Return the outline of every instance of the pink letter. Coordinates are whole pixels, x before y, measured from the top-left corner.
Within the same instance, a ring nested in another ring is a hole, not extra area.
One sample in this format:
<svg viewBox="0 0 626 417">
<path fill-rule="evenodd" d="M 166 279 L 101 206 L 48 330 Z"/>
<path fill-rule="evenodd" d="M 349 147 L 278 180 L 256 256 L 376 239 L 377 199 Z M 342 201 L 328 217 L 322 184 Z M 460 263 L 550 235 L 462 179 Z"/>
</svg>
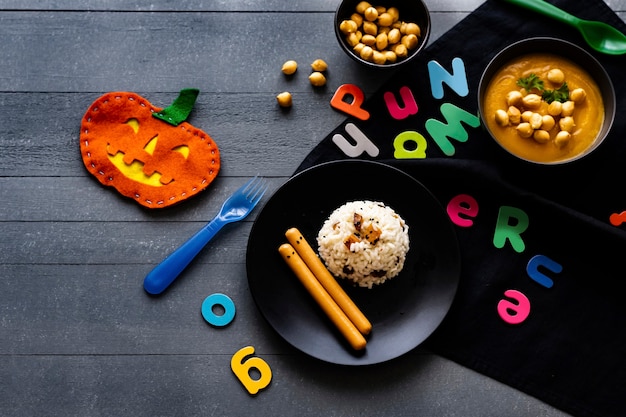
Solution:
<svg viewBox="0 0 626 417">
<path fill-rule="evenodd" d="M 526 320 L 530 313 L 530 301 L 524 294 L 516 290 L 506 290 L 503 295 L 516 301 L 516 303 L 503 299 L 497 304 L 497 310 L 501 318 L 506 322 L 510 324 L 519 324 Z"/>
<path fill-rule="evenodd" d="M 418 113 L 418 107 L 411 90 L 406 86 L 402 86 L 399 91 L 405 107 L 401 108 L 393 93 L 389 92 L 384 92 L 384 100 L 390 114 L 394 119 L 401 120 Z"/>
<path fill-rule="evenodd" d="M 453 223 L 461 227 L 469 227 L 473 225 L 473 221 L 471 219 L 467 219 L 460 216 L 461 213 L 469 217 L 474 218 L 477 216 L 479 207 L 478 206 L 478 202 L 471 196 L 465 194 L 461 194 L 451 199 L 447 206 L 447 212 Z"/>
</svg>

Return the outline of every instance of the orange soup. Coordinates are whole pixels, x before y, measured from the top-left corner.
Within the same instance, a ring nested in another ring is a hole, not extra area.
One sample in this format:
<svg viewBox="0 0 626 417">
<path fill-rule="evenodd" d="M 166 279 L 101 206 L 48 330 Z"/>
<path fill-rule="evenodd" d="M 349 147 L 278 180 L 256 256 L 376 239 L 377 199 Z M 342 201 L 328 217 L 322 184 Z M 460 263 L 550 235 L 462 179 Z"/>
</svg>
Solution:
<svg viewBox="0 0 626 417">
<path fill-rule="evenodd" d="M 582 154 L 593 145 L 602 127 L 604 116 L 604 105 L 599 87 L 586 71 L 571 61 L 559 56 L 545 53 L 536 53 L 522 56 L 511 61 L 495 73 L 486 90 L 483 103 L 485 122 L 497 141 L 511 153 L 524 159 L 536 162 L 547 163 L 569 160 Z"/>
</svg>

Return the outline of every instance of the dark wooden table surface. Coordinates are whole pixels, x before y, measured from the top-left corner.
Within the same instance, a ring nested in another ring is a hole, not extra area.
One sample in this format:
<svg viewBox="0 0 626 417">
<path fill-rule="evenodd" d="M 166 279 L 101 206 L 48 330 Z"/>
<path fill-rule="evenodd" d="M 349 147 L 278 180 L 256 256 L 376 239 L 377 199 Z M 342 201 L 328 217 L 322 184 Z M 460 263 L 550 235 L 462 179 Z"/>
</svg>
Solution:
<svg viewBox="0 0 626 417">
<path fill-rule="evenodd" d="M 205 1 L 193 0 L 143 2 L 76 0 L 0 0 L 0 8 L 0 342 L 0 415 L 5 416 L 320 416 L 463 416 L 554 417 L 566 415 L 516 390 L 419 348 L 389 363 L 365 368 L 344 368 L 318 362 L 293 349 L 268 326 L 256 308 L 247 285 L 245 265 L 247 239 L 256 213 L 219 234 L 164 297 L 149 297 L 142 288 L 143 278 L 159 261 L 215 215 L 223 200 L 247 178 L 258 173 L 268 178 L 273 191 L 287 180 L 308 152 L 345 118 L 328 105 L 335 88 L 348 82 L 361 86 L 367 94 L 376 91 L 383 80 L 357 66 L 338 48 L 332 28 L 336 0 Z M 201 93 L 189 121 L 211 135 L 222 151 L 222 171 L 208 191 L 174 208 L 152 212 L 102 186 L 83 168 L 77 139 L 82 116 L 94 99 L 109 91 L 135 91 L 160 107 L 168 104 L 186 87 L 197 87 Z M 232 354 L 250 344 L 273 371 L 272 384 L 255 396 L 249 395 L 229 367 Z M 481 0 L 427 0 L 433 23 L 431 43 L 481 4 Z M 237 305 L 235 321 L 219 330 L 206 324 L 199 311 L 204 298 L 215 292 L 227 293 Z M 309 63 L 320 57 L 330 65 L 327 87 L 315 91 L 306 80 Z M 304 71 L 297 77 L 288 80 L 279 70 L 286 59 L 297 59 Z M 293 92 L 294 106 L 288 113 L 277 107 L 274 95 L 285 90 Z M 626 0 L 609 0 L 610 7 L 626 19 Z"/>
</svg>

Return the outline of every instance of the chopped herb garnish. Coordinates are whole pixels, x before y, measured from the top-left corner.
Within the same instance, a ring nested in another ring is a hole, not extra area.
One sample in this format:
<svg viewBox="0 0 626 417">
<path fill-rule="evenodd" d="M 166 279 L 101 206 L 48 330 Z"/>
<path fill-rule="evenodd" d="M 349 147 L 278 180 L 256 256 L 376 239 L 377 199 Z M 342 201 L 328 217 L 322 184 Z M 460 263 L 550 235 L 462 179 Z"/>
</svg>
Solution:
<svg viewBox="0 0 626 417">
<path fill-rule="evenodd" d="M 569 89 L 566 82 L 562 86 L 557 89 L 553 90 L 545 90 L 542 95 L 543 100 L 545 100 L 549 104 L 555 101 L 564 102 L 569 100 Z"/>
<path fill-rule="evenodd" d="M 544 89 L 543 79 L 542 81 L 536 74 L 532 73 L 528 77 L 517 79 L 517 85 L 525 89 L 529 92 L 533 90 L 533 89 L 542 92 Z"/>
</svg>

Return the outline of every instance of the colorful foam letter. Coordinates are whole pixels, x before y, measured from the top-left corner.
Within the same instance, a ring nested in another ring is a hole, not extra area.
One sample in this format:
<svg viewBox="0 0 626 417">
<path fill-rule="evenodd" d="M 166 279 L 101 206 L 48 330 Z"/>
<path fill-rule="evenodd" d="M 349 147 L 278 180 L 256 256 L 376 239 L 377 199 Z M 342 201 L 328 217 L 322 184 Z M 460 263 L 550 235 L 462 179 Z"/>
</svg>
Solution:
<svg viewBox="0 0 626 417">
<path fill-rule="evenodd" d="M 369 112 L 361 108 L 365 98 L 364 94 L 360 88 L 353 84 L 345 84 L 338 87 L 330 101 L 332 107 L 355 117 L 361 120 L 368 120 L 370 116 Z M 353 99 L 348 101 L 351 97 Z"/>
<path fill-rule="evenodd" d="M 347 123 L 344 130 L 348 133 L 355 143 L 356 144 L 351 144 L 345 137 L 340 134 L 336 134 L 332 137 L 332 141 L 344 152 L 344 154 L 350 157 L 357 157 L 361 155 L 365 152 L 372 157 L 376 157 L 379 153 L 378 147 L 355 125 L 351 123 Z"/>
<path fill-rule="evenodd" d="M 461 227 L 471 227 L 474 221 L 470 219 L 477 216 L 479 208 L 478 203 L 473 197 L 465 194 L 460 194 L 450 200 L 447 206 L 447 213 L 453 223 Z M 470 218 L 461 217 L 460 214 L 462 214 Z"/>
<path fill-rule="evenodd" d="M 272 371 L 268 364 L 262 359 L 258 357 L 253 357 L 243 360 L 248 356 L 254 354 L 254 348 L 251 346 L 247 346 L 242 348 L 234 354 L 231 360 L 231 369 L 249 393 L 253 395 L 257 393 L 268 386 L 272 378 Z M 260 376 L 258 379 L 253 379 L 250 373 L 250 369 L 255 369 L 259 372 Z"/>
<path fill-rule="evenodd" d="M 541 285 L 547 288 L 551 288 L 554 284 L 553 280 L 541 272 L 539 271 L 539 267 L 543 267 L 552 272 L 557 274 L 562 272 L 563 266 L 544 255 L 537 255 L 530 259 L 527 265 L 527 273 L 529 277 Z"/>
<path fill-rule="evenodd" d="M 405 131 L 396 136 L 393 143 L 394 151 L 394 159 L 421 159 L 426 158 L 426 154 L 427 142 L 423 135 L 414 131 Z M 407 143 L 415 144 L 414 149 L 407 149 Z"/>
<path fill-rule="evenodd" d="M 470 126 L 475 128 L 480 125 L 480 120 L 477 116 L 459 108 L 451 103 L 445 103 L 441 105 L 440 109 L 447 123 L 447 125 L 435 119 L 428 119 L 425 124 L 427 130 L 444 154 L 448 156 L 453 156 L 455 152 L 455 148 L 448 138 L 454 139 L 460 142 L 466 142 L 468 139 L 468 133 L 460 123 L 463 122 Z"/>
<path fill-rule="evenodd" d="M 528 298 L 522 293 L 516 290 L 508 290 L 503 293 L 507 297 L 514 300 L 514 302 L 504 299 L 500 300 L 497 306 L 497 310 L 500 317 L 506 322 L 510 324 L 519 324 L 526 320 L 530 313 L 531 304 Z"/>
<path fill-rule="evenodd" d="M 457 57 L 452 60 L 453 74 L 448 73 L 438 62 L 434 61 L 428 62 L 428 66 L 429 74 L 432 96 L 437 99 L 443 98 L 444 94 L 443 84 L 444 82 L 450 86 L 459 96 L 463 97 L 468 95 L 469 91 L 466 73 L 463 59 Z"/>
<path fill-rule="evenodd" d="M 203 316 L 206 321 L 214 326 L 221 327 L 228 325 L 233 320 L 236 310 L 233 300 L 224 294 L 219 293 L 215 293 L 208 296 L 203 302 L 201 310 Z M 224 309 L 224 314 L 220 315 L 215 314 L 213 307 L 220 304 Z"/>
<path fill-rule="evenodd" d="M 397 120 L 401 120 L 413 115 L 417 114 L 418 110 L 417 104 L 410 88 L 406 86 L 404 86 L 399 89 L 400 96 L 405 106 L 401 108 L 395 96 L 392 92 L 385 92 L 383 96 L 389 112 L 392 117 Z"/>
<path fill-rule="evenodd" d="M 511 245 L 516 252 L 520 253 L 525 250 L 525 244 L 521 236 L 522 233 L 528 228 L 529 222 L 528 215 L 523 211 L 517 208 L 508 206 L 502 206 L 500 208 L 496 224 L 496 227 L 493 239 L 493 243 L 496 248 L 503 248 L 507 239 L 508 239 Z M 514 219 L 514 223 L 510 221 Z"/>
</svg>

